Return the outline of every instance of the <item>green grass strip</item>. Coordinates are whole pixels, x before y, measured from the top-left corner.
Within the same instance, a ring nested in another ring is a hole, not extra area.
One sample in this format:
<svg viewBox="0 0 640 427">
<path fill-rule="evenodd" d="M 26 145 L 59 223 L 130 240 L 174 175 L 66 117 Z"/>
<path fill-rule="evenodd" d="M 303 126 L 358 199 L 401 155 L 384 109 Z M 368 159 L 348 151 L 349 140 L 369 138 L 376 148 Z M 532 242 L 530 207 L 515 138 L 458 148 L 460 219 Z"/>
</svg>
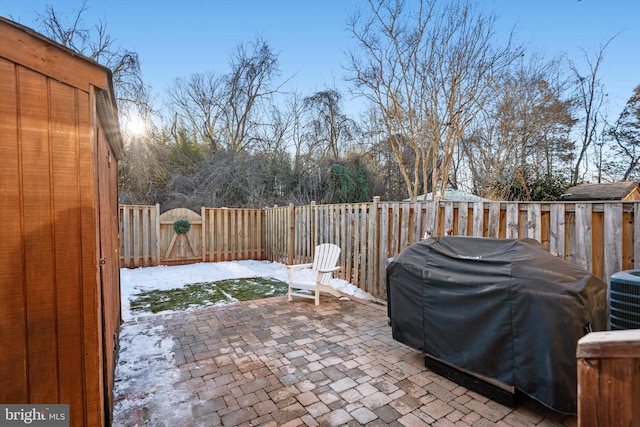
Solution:
<svg viewBox="0 0 640 427">
<path fill-rule="evenodd" d="M 162 290 L 145 291 L 135 295 L 135 299 L 130 304 L 131 313 L 151 312 L 156 313 L 163 311 L 178 311 L 192 308 L 239 301 L 245 301 L 287 294 L 287 284 L 276 279 L 256 277 L 254 278 L 230 279 L 213 282 L 208 282 L 189 284 L 181 288 Z"/>
</svg>

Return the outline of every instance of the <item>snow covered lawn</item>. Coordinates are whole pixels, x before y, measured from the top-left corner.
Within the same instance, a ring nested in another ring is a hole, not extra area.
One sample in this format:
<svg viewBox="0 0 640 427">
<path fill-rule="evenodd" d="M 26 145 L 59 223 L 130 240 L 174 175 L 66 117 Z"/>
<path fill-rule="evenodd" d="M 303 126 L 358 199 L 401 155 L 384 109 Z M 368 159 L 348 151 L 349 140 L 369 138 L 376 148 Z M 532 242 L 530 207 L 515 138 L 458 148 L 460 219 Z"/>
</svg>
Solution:
<svg viewBox="0 0 640 427">
<path fill-rule="evenodd" d="M 135 316 L 131 313 L 130 304 L 140 292 L 156 290 L 166 290 L 185 287 L 185 285 L 204 282 L 213 282 L 228 279 L 234 279 L 258 277 L 273 278 L 285 282 L 287 281 L 287 268 L 284 264 L 267 261 L 260 261 L 248 260 L 211 263 L 201 263 L 177 266 L 162 266 L 131 269 L 124 268 L 120 270 L 121 280 L 122 317 L 124 322 L 134 320 Z M 371 299 L 370 295 L 342 279 L 332 279 L 331 286 L 343 293 L 363 299 Z M 168 313 L 168 310 L 157 314 Z M 147 316 L 152 313 L 142 313 Z"/>
</svg>

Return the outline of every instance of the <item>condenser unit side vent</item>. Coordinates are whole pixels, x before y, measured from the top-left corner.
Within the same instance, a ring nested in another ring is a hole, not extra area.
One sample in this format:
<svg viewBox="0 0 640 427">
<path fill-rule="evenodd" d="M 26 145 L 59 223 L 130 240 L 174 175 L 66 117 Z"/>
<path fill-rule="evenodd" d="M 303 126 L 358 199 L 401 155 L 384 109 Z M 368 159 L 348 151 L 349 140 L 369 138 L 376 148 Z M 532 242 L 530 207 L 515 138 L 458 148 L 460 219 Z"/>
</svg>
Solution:
<svg viewBox="0 0 640 427">
<path fill-rule="evenodd" d="M 610 330 L 636 329 L 640 329 L 640 270 L 627 270 L 613 274 L 610 279 L 609 295 L 610 311 Z"/>
</svg>

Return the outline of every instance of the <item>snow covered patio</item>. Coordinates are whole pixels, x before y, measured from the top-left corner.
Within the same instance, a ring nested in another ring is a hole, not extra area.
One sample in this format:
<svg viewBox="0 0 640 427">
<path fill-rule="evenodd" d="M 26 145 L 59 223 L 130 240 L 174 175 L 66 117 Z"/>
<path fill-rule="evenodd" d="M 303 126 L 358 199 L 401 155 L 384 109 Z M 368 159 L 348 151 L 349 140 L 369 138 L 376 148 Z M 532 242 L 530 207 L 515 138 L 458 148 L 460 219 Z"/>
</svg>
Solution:
<svg viewBox="0 0 640 427">
<path fill-rule="evenodd" d="M 396 425 L 413 426 L 429 425 L 444 426 L 541 426 L 576 425 L 576 417 L 557 414 L 530 400 L 515 409 L 503 406 L 427 370 L 421 353 L 392 340 L 385 306 L 351 296 L 347 299 L 324 299 L 318 308 L 310 301 L 287 302 L 285 296 L 129 319 L 122 327 L 120 356 L 116 376 L 114 426 L 250 426 L 257 425 L 280 426 Z"/>
</svg>

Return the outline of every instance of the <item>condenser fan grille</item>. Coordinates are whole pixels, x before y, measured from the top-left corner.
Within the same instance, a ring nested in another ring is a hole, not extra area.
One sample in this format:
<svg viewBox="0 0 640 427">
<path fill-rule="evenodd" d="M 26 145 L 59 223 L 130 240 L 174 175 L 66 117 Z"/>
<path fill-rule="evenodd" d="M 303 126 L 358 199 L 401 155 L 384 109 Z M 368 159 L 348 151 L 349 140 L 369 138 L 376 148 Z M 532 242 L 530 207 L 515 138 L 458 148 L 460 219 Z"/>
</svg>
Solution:
<svg viewBox="0 0 640 427">
<path fill-rule="evenodd" d="M 629 270 L 616 273 L 611 276 L 610 285 L 610 330 L 631 329 L 640 329 L 640 270 Z"/>
</svg>

